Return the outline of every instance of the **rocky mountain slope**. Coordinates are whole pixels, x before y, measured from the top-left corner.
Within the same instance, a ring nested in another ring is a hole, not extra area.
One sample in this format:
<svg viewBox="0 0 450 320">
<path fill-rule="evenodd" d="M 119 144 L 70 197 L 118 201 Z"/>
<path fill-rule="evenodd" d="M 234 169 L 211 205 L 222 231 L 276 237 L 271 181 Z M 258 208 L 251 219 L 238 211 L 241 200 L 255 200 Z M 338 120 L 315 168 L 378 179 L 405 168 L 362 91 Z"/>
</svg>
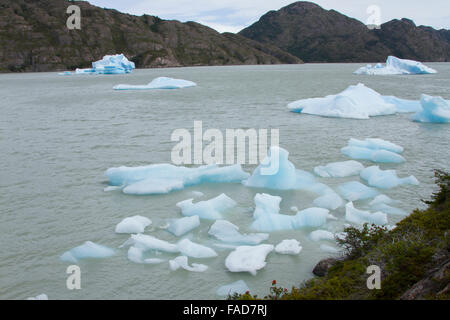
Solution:
<svg viewBox="0 0 450 320">
<path fill-rule="evenodd" d="M 0 0 L 0 71 L 6 72 L 17 71 L 42 71 L 74 69 L 78 67 L 89 67 L 91 62 L 99 59 L 106 54 L 124 53 L 127 57 L 135 62 L 138 68 L 207 65 L 220 65 L 302 63 L 300 59 L 269 44 L 265 45 L 236 34 L 221 34 L 210 28 L 194 22 L 183 23 L 176 21 L 166 21 L 154 16 L 135 16 L 121 13 L 115 10 L 103 9 L 82 1 L 50 0 Z M 77 4 L 81 9 L 81 30 L 70 30 L 65 26 L 69 16 L 66 12 L 68 5 Z"/>
<path fill-rule="evenodd" d="M 271 11 L 260 18 L 260 20 L 239 33 L 247 38 L 258 41 L 264 44 L 271 44 L 300 58 L 306 62 L 380 62 L 385 61 L 388 55 L 394 55 L 400 58 L 428 61 L 450 61 L 450 30 L 436 30 L 430 27 L 417 26 L 409 19 L 393 20 L 382 25 L 380 29 L 369 30 L 362 22 L 348 17 L 333 10 L 326 10 L 311 2 L 296 2 L 277 11 Z"/>
</svg>

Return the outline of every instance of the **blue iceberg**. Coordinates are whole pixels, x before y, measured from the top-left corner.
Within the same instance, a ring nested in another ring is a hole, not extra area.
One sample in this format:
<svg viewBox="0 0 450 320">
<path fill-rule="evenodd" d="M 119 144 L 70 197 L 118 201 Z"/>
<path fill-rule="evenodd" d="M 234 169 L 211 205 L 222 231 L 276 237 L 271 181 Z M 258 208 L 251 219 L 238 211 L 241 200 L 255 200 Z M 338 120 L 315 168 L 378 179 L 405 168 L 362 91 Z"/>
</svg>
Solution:
<svg viewBox="0 0 450 320">
<path fill-rule="evenodd" d="M 59 258 L 63 261 L 74 263 L 78 263 L 80 259 L 91 258 L 104 258 L 112 256 L 115 254 L 114 250 L 105 246 L 97 244 L 90 241 L 88 241 L 81 245 L 63 253 Z"/>
<path fill-rule="evenodd" d="M 226 195 L 222 194 L 214 198 L 206 201 L 201 201 L 193 204 L 193 199 L 190 199 L 179 202 L 177 205 L 181 210 L 183 216 L 198 216 L 199 218 L 213 220 L 221 219 L 223 218 L 222 214 L 227 211 L 235 207 L 237 203 Z"/>
<path fill-rule="evenodd" d="M 136 85 L 120 84 L 113 87 L 114 90 L 141 90 L 162 89 L 176 89 L 192 87 L 196 86 L 196 83 L 191 81 L 179 79 L 175 79 L 166 77 L 158 77 L 150 82 L 149 84 L 145 85 Z"/>
<path fill-rule="evenodd" d="M 74 73 L 67 71 L 58 74 L 60 75 L 70 75 L 77 74 L 75 75 L 94 74 L 124 74 L 131 73 L 134 68 L 135 70 L 135 63 L 127 59 L 124 54 L 118 54 L 114 55 L 108 55 L 104 56 L 101 60 L 96 61 L 92 63 L 92 68 L 88 68 L 80 69 L 82 68 L 77 68 Z"/>
<path fill-rule="evenodd" d="M 361 75 L 363 74 L 368 75 L 401 75 L 424 74 L 433 74 L 438 72 L 431 68 L 426 66 L 420 62 L 412 60 L 402 59 L 392 56 L 388 56 L 387 60 L 385 65 L 379 63 L 374 66 L 370 65 L 365 66 L 360 68 L 353 73 Z"/>
<path fill-rule="evenodd" d="M 245 245 L 256 245 L 268 239 L 269 235 L 266 233 L 261 233 L 241 234 L 238 227 L 230 222 L 225 220 L 218 220 L 209 228 L 208 234 L 223 242 L 232 244 Z"/>
<path fill-rule="evenodd" d="M 357 224 L 362 224 L 366 223 L 380 225 L 386 225 L 388 222 L 387 215 L 382 212 L 378 212 L 372 213 L 368 211 L 359 210 L 355 208 L 352 202 L 348 202 L 346 206 L 346 212 L 345 217 L 347 221 Z"/>
<path fill-rule="evenodd" d="M 363 169 L 360 174 L 361 178 L 367 181 L 368 185 L 375 187 L 384 189 L 388 189 L 396 187 L 400 185 L 406 184 L 411 185 L 419 185 L 419 181 L 413 176 L 402 178 L 398 177 L 395 170 L 382 170 L 377 166 L 373 166 Z"/>
<path fill-rule="evenodd" d="M 360 140 L 351 138 L 349 141 L 347 146 L 341 149 L 341 152 L 345 155 L 353 159 L 364 160 L 368 160 L 373 162 L 384 163 L 401 163 L 405 161 L 405 159 L 397 153 L 403 152 L 403 148 L 391 142 L 380 139 L 370 139 Z"/>
<path fill-rule="evenodd" d="M 341 195 L 347 200 L 352 201 L 368 199 L 373 198 L 379 194 L 377 190 L 373 188 L 368 187 L 361 183 L 356 181 L 352 181 L 341 184 L 337 187 Z"/>
<path fill-rule="evenodd" d="M 413 121 L 419 122 L 442 123 L 450 123 L 450 101 L 446 101 L 441 97 L 435 97 L 422 94 L 420 102 L 423 109 L 418 112 L 412 117 Z"/>
</svg>

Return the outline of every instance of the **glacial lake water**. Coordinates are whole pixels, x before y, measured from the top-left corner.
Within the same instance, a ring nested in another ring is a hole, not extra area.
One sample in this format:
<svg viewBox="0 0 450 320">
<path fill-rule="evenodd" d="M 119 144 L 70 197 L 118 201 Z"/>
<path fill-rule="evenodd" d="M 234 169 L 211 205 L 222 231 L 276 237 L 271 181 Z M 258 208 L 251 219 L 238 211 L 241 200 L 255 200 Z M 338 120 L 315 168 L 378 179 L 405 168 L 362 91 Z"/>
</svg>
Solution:
<svg viewBox="0 0 450 320">
<path fill-rule="evenodd" d="M 166 195 L 148 196 L 130 196 L 117 191 L 103 192 L 106 185 L 105 170 L 111 167 L 169 163 L 171 151 L 175 144 L 170 139 L 172 131 L 179 128 L 192 129 L 195 120 L 202 120 L 204 129 L 249 128 L 280 129 L 280 146 L 290 151 L 290 159 L 297 168 L 312 171 L 315 166 L 348 159 L 339 152 L 349 138 L 381 138 L 403 146 L 406 162 L 399 165 L 381 165 L 382 169 L 395 168 L 400 176 L 415 175 L 421 186 L 402 186 L 383 193 L 402 202 L 401 208 L 408 211 L 423 207 L 422 199 L 428 199 L 434 190 L 433 168 L 450 170 L 450 125 L 414 123 L 408 114 L 377 117 L 366 120 L 336 119 L 290 113 L 285 105 L 299 99 L 338 93 L 352 84 L 362 83 L 384 95 L 392 95 L 409 99 L 419 99 L 421 92 L 450 99 L 450 63 L 428 63 L 440 73 L 434 75 L 412 76 L 358 76 L 351 73 L 363 64 L 317 64 L 270 66 L 195 67 L 187 68 L 136 70 L 130 75 L 104 76 L 59 76 L 55 73 L 1 74 L 0 82 L 0 299 L 23 299 L 45 293 L 52 299 L 215 299 L 217 287 L 242 279 L 247 283 L 252 292 L 261 296 L 266 295 L 274 278 L 280 286 L 298 285 L 312 276 L 311 270 L 319 260 L 330 255 L 319 248 L 324 242 L 311 242 L 307 237 L 311 229 L 272 233 L 267 243 L 276 244 L 285 239 L 298 239 L 304 249 L 297 257 L 273 253 L 268 256 L 266 267 L 253 276 L 248 273 L 230 273 L 223 264 L 230 250 L 213 247 L 214 241 L 207 234 L 211 221 L 204 221 L 191 235 L 192 240 L 212 247 L 220 254 L 217 258 L 188 260 L 210 266 L 206 272 L 170 271 L 167 262 L 157 265 L 136 264 L 127 259 L 127 250 L 118 248 L 129 236 L 114 233 L 115 225 L 127 216 L 142 215 L 153 220 L 154 228 L 147 228 L 146 233 L 174 243 L 178 238 L 156 227 L 165 223 L 166 219 L 182 217 L 175 203 L 192 197 L 192 191 L 202 191 L 205 195 L 197 200 L 207 200 L 224 192 L 239 204 L 227 215 L 227 219 L 239 226 L 241 232 L 249 232 L 255 193 L 264 192 L 283 197 L 281 213 L 290 214 L 292 205 L 302 209 L 310 207 L 316 195 L 302 191 L 277 191 L 249 189 L 239 184 L 204 184 Z M 117 249 L 116 255 L 110 258 L 80 261 L 82 290 L 67 290 L 66 285 L 68 263 L 59 260 L 59 256 L 64 252 L 89 240 Z M 111 90 L 115 84 L 146 84 L 159 75 L 190 80 L 198 83 L 197 87 L 180 90 L 130 91 L 118 92 Z M 323 228 L 341 232 L 344 222 L 344 207 L 333 212 L 339 221 L 331 221 Z M 332 187 L 358 177 L 339 179 L 317 179 Z M 401 217 L 389 215 L 389 224 L 395 224 Z M 367 201 L 359 201 L 355 206 L 362 209 L 367 208 Z M 177 255 L 161 254 L 160 258 L 171 259 Z M 250 173 L 255 166 L 244 166 Z"/>
</svg>

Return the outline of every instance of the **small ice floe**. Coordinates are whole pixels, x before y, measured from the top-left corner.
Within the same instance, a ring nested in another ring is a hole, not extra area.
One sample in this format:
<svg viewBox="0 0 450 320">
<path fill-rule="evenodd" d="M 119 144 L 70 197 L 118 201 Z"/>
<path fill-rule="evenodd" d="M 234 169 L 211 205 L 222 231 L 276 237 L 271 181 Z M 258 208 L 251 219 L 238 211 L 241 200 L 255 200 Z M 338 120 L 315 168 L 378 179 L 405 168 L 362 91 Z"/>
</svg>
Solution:
<svg viewBox="0 0 450 320">
<path fill-rule="evenodd" d="M 250 290 L 246 283 L 242 279 L 237 281 L 230 284 L 224 285 L 218 288 L 216 292 L 217 295 L 222 296 L 232 295 L 236 293 L 237 294 L 244 294 L 245 292 L 250 291 Z"/>
<path fill-rule="evenodd" d="M 61 260 L 67 262 L 78 263 L 80 259 L 91 258 L 104 258 L 112 256 L 116 253 L 114 250 L 105 246 L 97 244 L 90 241 L 88 241 L 83 244 L 70 250 L 63 253 L 60 257 Z"/>
<path fill-rule="evenodd" d="M 373 188 L 365 186 L 365 185 L 357 181 L 351 181 L 339 185 L 338 190 L 345 199 L 349 201 L 353 201 L 373 198 L 379 194 L 377 190 Z"/>
<path fill-rule="evenodd" d="M 237 248 L 228 255 L 225 261 L 225 265 L 230 272 L 248 272 L 252 274 L 252 275 L 256 275 L 257 271 L 265 267 L 266 265 L 266 256 L 274 250 L 274 246 L 267 244 L 263 244 L 255 246 L 241 246 Z"/>
<path fill-rule="evenodd" d="M 405 59 L 401 59 L 394 56 L 388 56 L 387 60 L 385 65 L 379 63 L 374 66 L 370 65 L 370 64 L 355 71 L 354 73 L 360 75 L 406 75 L 429 74 L 434 74 L 438 72 L 420 62 L 412 60 Z"/>
<path fill-rule="evenodd" d="M 309 239 L 316 242 L 324 240 L 330 241 L 334 241 L 335 240 L 335 236 L 332 232 L 325 230 L 315 230 L 309 234 Z"/>
<path fill-rule="evenodd" d="M 409 214 L 405 211 L 401 209 L 394 207 L 391 206 L 391 204 L 399 204 L 400 202 L 401 201 L 394 200 L 385 195 L 379 195 L 369 203 L 371 210 L 384 212 L 384 213 L 404 216 Z"/>
<path fill-rule="evenodd" d="M 172 271 L 176 271 L 180 268 L 193 272 L 203 272 L 207 270 L 209 268 L 206 265 L 193 263 L 192 266 L 189 266 L 188 261 L 188 257 L 186 256 L 179 256 L 172 260 L 169 260 L 169 266 Z"/>
<path fill-rule="evenodd" d="M 198 215 L 194 215 L 194 216 L 185 217 L 178 219 L 171 219 L 166 230 L 178 237 L 183 235 L 191 231 L 199 226 L 200 226 L 200 219 Z"/>
<path fill-rule="evenodd" d="M 196 83 L 191 81 L 166 77 L 159 77 L 154 79 L 146 85 L 136 85 L 120 84 L 113 87 L 114 90 L 142 90 L 163 89 L 179 89 L 184 88 L 193 87 L 197 85 Z"/>
<path fill-rule="evenodd" d="M 450 101 L 445 100 L 441 97 L 437 96 L 435 97 L 422 94 L 420 102 L 422 109 L 412 116 L 412 120 L 416 122 L 441 123 L 450 123 Z"/>
<path fill-rule="evenodd" d="M 363 169 L 360 174 L 361 178 L 367 181 L 368 185 L 379 188 L 384 189 L 388 189 L 396 187 L 403 184 L 412 185 L 419 185 L 419 181 L 412 175 L 408 177 L 402 178 L 398 177 L 395 170 L 382 170 L 377 166 L 373 166 Z"/>
<path fill-rule="evenodd" d="M 364 169 L 364 166 L 359 162 L 352 160 L 348 160 L 350 161 L 338 162 L 330 163 L 325 166 L 318 166 L 314 168 L 314 172 L 319 176 L 324 177 L 345 177 L 357 175 Z"/>
<path fill-rule="evenodd" d="M 379 139 L 372 139 L 360 140 L 351 138 L 349 141 L 347 146 L 341 149 L 342 153 L 347 156 L 354 159 L 364 160 L 368 160 L 373 162 L 386 163 L 401 163 L 405 161 L 405 159 L 397 153 L 403 152 L 403 148 L 397 145 L 385 140 Z"/>
<path fill-rule="evenodd" d="M 128 217 L 124 219 L 116 226 L 115 231 L 117 233 L 125 233 L 129 234 L 136 233 L 143 233 L 146 227 L 152 224 L 151 220 L 145 217 L 138 215 L 132 217 Z"/>
<path fill-rule="evenodd" d="M 193 203 L 193 199 L 184 200 L 176 204 L 181 210 L 182 216 L 192 216 L 196 215 L 203 219 L 215 220 L 224 218 L 222 214 L 231 209 L 235 207 L 237 204 L 234 200 L 230 198 L 225 194 L 221 194 L 221 195 L 209 200 Z"/>
<path fill-rule="evenodd" d="M 259 233 L 241 234 L 238 227 L 230 222 L 225 220 L 218 220 L 209 228 L 208 234 L 223 242 L 231 244 L 240 245 L 256 245 L 268 239 L 269 235 L 266 233 Z"/>
<path fill-rule="evenodd" d="M 346 206 L 346 210 L 345 219 L 350 222 L 357 224 L 362 224 L 366 223 L 378 225 L 385 225 L 389 222 L 386 214 L 382 212 L 378 212 L 372 213 L 368 211 L 359 210 L 355 208 L 352 202 L 348 202 Z"/>
<path fill-rule="evenodd" d="M 153 165 L 138 167 L 125 167 L 111 168 L 106 171 L 104 175 L 108 178 L 110 186 L 123 186 L 122 191 L 126 194 L 142 195 L 165 194 L 191 186 L 203 183 L 237 183 L 249 177 L 249 174 L 243 171 L 241 165 L 236 165 L 221 167 L 214 165 L 201 166 L 197 168 L 191 168 L 180 166 L 176 166 L 169 164 L 155 164 Z"/>
<path fill-rule="evenodd" d="M 179 241 L 177 245 L 178 249 L 182 255 L 194 258 L 207 258 L 216 257 L 217 253 L 212 249 L 206 246 L 198 244 L 193 242 L 188 239 L 184 239 L 180 241 Z"/>
<path fill-rule="evenodd" d="M 300 242 L 294 239 L 289 239 L 291 240 L 284 240 L 277 245 L 275 247 L 275 251 L 280 254 L 297 255 L 301 252 L 302 248 L 300 245 Z"/>
</svg>

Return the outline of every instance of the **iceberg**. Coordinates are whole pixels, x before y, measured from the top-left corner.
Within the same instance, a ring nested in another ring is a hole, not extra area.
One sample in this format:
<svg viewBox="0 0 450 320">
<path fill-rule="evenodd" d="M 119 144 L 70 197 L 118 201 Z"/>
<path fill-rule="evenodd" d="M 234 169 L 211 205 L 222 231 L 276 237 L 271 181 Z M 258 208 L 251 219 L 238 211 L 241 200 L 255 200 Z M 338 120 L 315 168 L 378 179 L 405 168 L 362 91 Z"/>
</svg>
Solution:
<svg viewBox="0 0 450 320">
<path fill-rule="evenodd" d="M 180 241 L 179 241 L 177 245 L 178 249 L 182 255 L 195 258 L 207 258 L 216 257 L 217 253 L 212 249 L 206 246 L 201 245 L 193 242 L 188 239 L 184 239 Z"/>
<path fill-rule="evenodd" d="M 387 215 L 382 212 L 378 212 L 372 213 L 368 211 L 359 210 L 355 208 L 352 202 L 348 202 L 346 206 L 346 210 L 345 219 L 350 222 L 357 224 L 362 224 L 366 223 L 378 225 L 386 225 L 388 222 Z"/>
<path fill-rule="evenodd" d="M 122 191 L 126 194 L 142 195 L 165 194 L 191 186 L 203 183 L 237 183 L 249 177 L 249 174 L 243 171 L 240 165 L 236 165 L 221 167 L 214 165 L 203 166 L 196 168 L 190 168 L 168 164 L 154 164 L 154 165 L 135 167 L 125 167 L 111 168 L 106 171 L 104 175 L 108 178 L 110 186 L 123 186 Z"/>
<path fill-rule="evenodd" d="M 373 166 L 363 169 L 360 174 L 361 178 L 367 181 L 368 185 L 379 188 L 384 189 L 388 189 L 399 186 L 404 184 L 413 185 L 419 185 L 419 181 L 412 175 L 408 177 L 402 178 L 398 177 L 395 170 L 382 170 L 377 166 Z"/>
<path fill-rule="evenodd" d="M 131 246 L 128 251 L 127 255 L 129 260 L 135 263 L 144 264 L 158 264 L 164 262 L 165 260 L 157 258 L 150 258 L 144 259 L 143 256 L 145 249 L 136 247 L 135 246 Z"/>
<path fill-rule="evenodd" d="M 256 194 L 254 199 L 255 201 L 255 210 L 253 216 L 254 220 L 249 228 L 262 232 L 270 232 L 284 230 L 292 230 L 299 229 L 303 227 L 318 227 L 326 223 L 326 221 L 329 216 L 329 210 L 322 208 L 310 208 L 300 211 L 295 215 L 285 215 L 279 213 L 280 209 L 279 205 L 281 201 L 281 198 L 277 196 L 273 196 L 266 194 Z"/>
<path fill-rule="evenodd" d="M 291 240 L 284 240 L 281 242 L 276 246 L 275 247 L 275 251 L 280 254 L 298 255 L 302 249 L 301 245 L 300 247 L 300 242 L 294 239 L 289 239 Z"/>
<path fill-rule="evenodd" d="M 360 68 L 353 73 L 360 75 L 401 75 L 424 74 L 433 74 L 438 72 L 431 68 L 426 66 L 420 62 L 412 60 L 402 59 L 392 56 L 388 56 L 387 60 L 385 65 L 379 64 L 374 65 L 376 66 L 369 65 Z"/>
<path fill-rule="evenodd" d="M 193 272 L 203 272 L 207 270 L 209 268 L 206 265 L 193 263 L 191 267 L 188 264 L 188 257 L 184 256 L 179 256 L 172 260 L 169 260 L 169 266 L 172 271 L 176 271 L 180 268 Z"/>
<path fill-rule="evenodd" d="M 422 94 L 420 102 L 423 109 L 413 115 L 412 120 L 416 122 L 442 123 L 450 123 L 450 101 L 446 101 L 441 97 L 435 97 Z"/>
<path fill-rule="evenodd" d="M 150 225 L 151 225 L 152 221 L 151 220 L 147 218 L 142 216 L 137 215 L 132 217 L 128 217 L 124 219 L 116 226 L 115 231 L 117 233 L 129 233 L 127 234 L 136 233 L 143 233 L 146 227 Z"/>
<path fill-rule="evenodd" d="M 417 112 L 423 109 L 421 106 L 420 101 L 416 100 L 411 100 L 403 99 L 393 96 L 382 96 L 382 97 L 386 103 L 394 104 L 398 113 L 408 113 Z"/>
<path fill-rule="evenodd" d="M 395 114 L 397 110 L 395 105 L 385 101 L 381 95 L 375 91 L 367 87 L 363 84 L 359 83 L 358 85 L 352 85 L 342 92 L 335 95 L 331 95 L 321 98 L 312 98 L 300 100 L 290 103 L 288 106 L 291 112 L 329 117 L 357 119 L 368 119 L 372 116 L 389 115 Z"/>
<path fill-rule="evenodd" d="M 90 241 L 88 241 L 83 244 L 70 250 L 63 253 L 60 257 L 61 260 L 67 262 L 78 263 L 80 259 L 91 258 L 104 258 L 112 256 L 115 254 L 114 250 L 105 246 L 100 245 Z"/>
<path fill-rule="evenodd" d="M 345 155 L 353 159 L 363 160 L 367 160 L 378 163 L 402 163 L 406 161 L 402 156 L 396 153 L 390 151 L 384 150 L 376 150 L 372 149 L 353 146 L 348 146 L 341 149 L 341 152 Z"/>
<path fill-rule="evenodd" d="M 351 181 L 339 185 L 338 190 L 343 197 L 347 200 L 352 201 L 367 199 L 373 198 L 379 194 L 377 190 L 373 188 L 368 187 L 361 183 L 356 181 Z"/>
<path fill-rule="evenodd" d="M 335 236 L 332 232 L 325 230 L 315 230 L 309 234 L 309 239 L 315 242 L 321 241 L 324 240 L 333 241 L 335 240 Z"/>
<path fill-rule="evenodd" d="M 250 290 L 246 283 L 242 279 L 227 285 L 224 285 L 218 288 L 216 292 L 217 295 L 222 296 L 232 295 L 236 293 L 239 294 L 243 294 L 248 291 L 250 291 Z"/>
<path fill-rule="evenodd" d="M 326 194 L 315 199 L 314 198 L 313 204 L 318 207 L 330 210 L 335 210 L 343 205 L 343 201 L 341 197 L 335 192 L 334 191 L 332 192 L 326 193 Z"/>
<path fill-rule="evenodd" d="M 330 163 L 325 166 L 318 166 L 314 168 L 314 173 L 321 177 L 346 177 L 355 175 L 359 175 L 360 171 L 364 169 L 364 166 L 359 162 L 352 160 L 348 160 L 350 161 L 338 162 Z"/>
<path fill-rule="evenodd" d="M 161 240 L 149 235 L 139 234 L 133 234 L 125 243 L 120 246 L 121 247 L 129 246 L 133 246 L 144 251 L 151 250 L 166 252 L 171 253 L 178 253 L 179 251 L 178 246 L 163 240 Z"/>
<path fill-rule="evenodd" d="M 198 85 L 196 83 L 191 81 L 179 79 L 175 79 L 166 77 L 159 77 L 156 78 L 146 85 L 134 85 L 120 84 L 113 87 L 114 90 L 140 90 L 163 89 L 177 89 L 191 87 Z"/>
<path fill-rule="evenodd" d="M 405 216 L 409 214 L 408 213 L 401 209 L 390 206 L 390 204 L 399 204 L 400 202 L 401 201 L 394 200 L 385 195 L 380 195 L 376 197 L 369 203 L 371 210 L 384 212 L 385 213 L 389 214 Z"/>
<path fill-rule="evenodd" d="M 267 244 L 262 244 L 257 246 L 241 246 L 237 248 L 228 255 L 225 261 L 225 265 L 230 272 L 248 272 L 252 274 L 252 275 L 256 275 L 257 271 L 265 267 L 266 263 L 265 259 L 268 254 L 274 250 L 274 246 Z"/>
<path fill-rule="evenodd" d="M 92 69 L 94 69 L 94 72 L 98 74 L 123 74 L 132 72 L 133 69 L 135 69 L 135 64 L 127 59 L 123 54 L 117 54 L 115 55 L 106 55 L 100 60 L 92 63 Z"/>
<path fill-rule="evenodd" d="M 182 216 L 192 216 L 197 215 L 199 218 L 212 220 L 223 219 L 222 213 L 231 209 L 235 207 L 237 203 L 226 195 L 222 194 L 214 198 L 209 200 L 203 201 L 198 202 L 194 204 L 192 199 L 185 200 L 180 202 L 176 204 L 181 210 Z"/>
<path fill-rule="evenodd" d="M 243 245 L 256 245 L 268 239 L 269 235 L 266 233 L 259 233 L 243 234 L 239 233 L 239 227 L 226 220 L 218 220 L 209 228 L 208 234 L 214 237 L 219 240 L 227 243 Z"/>
<path fill-rule="evenodd" d="M 200 220 L 199 216 L 195 215 L 178 219 L 174 219 L 170 220 L 169 224 L 166 230 L 178 237 L 187 233 L 200 226 Z"/>
<path fill-rule="evenodd" d="M 370 149 L 375 150 L 384 150 L 396 153 L 402 153 L 404 150 L 404 148 L 389 141 L 377 138 L 368 138 L 364 140 L 359 140 L 354 138 L 350 138 L 348 142 L 348 146 L 358 147 Z"/>
</svg>

